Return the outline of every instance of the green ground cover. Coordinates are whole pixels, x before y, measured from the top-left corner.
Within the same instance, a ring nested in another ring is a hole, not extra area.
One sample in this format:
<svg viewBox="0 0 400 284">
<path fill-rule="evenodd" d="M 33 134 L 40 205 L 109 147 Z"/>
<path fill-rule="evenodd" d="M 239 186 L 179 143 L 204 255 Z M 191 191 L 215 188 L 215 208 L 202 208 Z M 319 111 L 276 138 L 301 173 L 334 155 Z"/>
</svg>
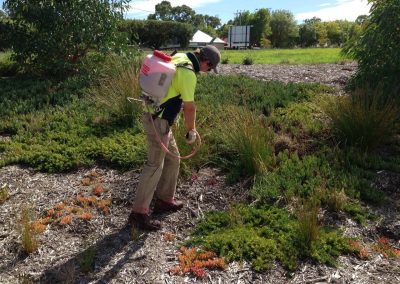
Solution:
<svg viewBox="0 0 400 284">
<path fill-rule="evenodd" d="M 10 76 L 14 75 L 17 71 L 17 66 L 14 64 L 13 63 L 10 58 L 11 56 L 11 52 L 0 52 L 0 77 L 6 76 Z"/>
<path fill-rule="evenodd" d="M 253 181 L 249 184 L 249 198 L 241 204 L 233 204 L 228 212 L 210 212 L 194 231 L 190 243 L 211 249 L 230 260 L 246 260 L 252 263 L 255 270 L 267 270 L 275 260 L 290 270 L 295 269 L 299 260 L 308 259 L 334 265 L 338 255 L 354 252 L 348 241 L 337 228 L 324 224 L 323 220 L 318 220 L 318 212 L 322 209 L 333 214 L 340 212 L 361 223 L 373 217 L 364 207 L 365 203 L 380 204 L 385 201 L 386 195 L 370 186 L 378 170 L 400 171 L 399 155 L 381 155 L 377 152 L 366 153 L 356 148 L 340 147 L 333 137 L 329 122 L 321 107 L 333 89 L 317 84 L 286 84 L 278 82 L 263 82 L 243 76 L 209 76 L 199 76 L 196 98 L 198 107 L 198 130 L 202 135 L 204 143 L 196 158 L 183 162 L 182 169 L 183 176 L 207 163 L 220 167 L 228 176 L 227 182 L 233 183 L 244 179 Z M 129 81 L 124 74 L 129 73 L 132 78 L 136 78 L 135 68 L 104 68 L 99 65 L 89 74 L 69 78 L 63 82 L 22 77 L 0 78 L 0 135 L 10 135 L 12 139 L 0 140 L 0 165 L 23 164 L 45 172 L 60 172 L 101 163 L 122 169 L 138 168 L 144 163 L 146 142 L 138 118 L 141 111 L 137 108 L 126 110 L 121 103 L 122 112 L 114 109 L 118 99 L 115 95 L 122 94 L 120 102 L 126 102 L 126 89 L 131 89 L 135 81 Z M 190 151 L 185 147 L 183 122 L 179 120 L 174 132 L 183 153 Z M 99 104 L 97 93 L 101 91 L 103 100 L 109 94 L 114 104 Z"/>
<path fill-rule="evenodd" d="M 251 58 L 254 64 L 307 64 L 330 63 L 340 63 L 350 60 L 344 57 L 340 54 L 340 48 L 307 48 L 305 49 L 275 49 L 253 50 L 222 50 L 221 52 L 222 60 L 232 64 L 242 64 L 245 58 Z"/>
</svg>

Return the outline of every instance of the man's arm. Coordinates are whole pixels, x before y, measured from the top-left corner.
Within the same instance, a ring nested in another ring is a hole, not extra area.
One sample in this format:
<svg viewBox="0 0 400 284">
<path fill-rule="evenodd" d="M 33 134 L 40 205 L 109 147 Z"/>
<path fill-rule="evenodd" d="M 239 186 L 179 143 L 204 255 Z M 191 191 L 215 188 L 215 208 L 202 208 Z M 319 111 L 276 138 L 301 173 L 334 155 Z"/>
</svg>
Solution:
<svg viewBox="0 0 400 284">
<path fill-rule="evenodd" d="M 188 133 L 191 130 L 195 130 L 196 111 L 196 107 L 194 103 L 195 102 L 184 102 L 183 109 L 185 124 Z"/>
</svg>

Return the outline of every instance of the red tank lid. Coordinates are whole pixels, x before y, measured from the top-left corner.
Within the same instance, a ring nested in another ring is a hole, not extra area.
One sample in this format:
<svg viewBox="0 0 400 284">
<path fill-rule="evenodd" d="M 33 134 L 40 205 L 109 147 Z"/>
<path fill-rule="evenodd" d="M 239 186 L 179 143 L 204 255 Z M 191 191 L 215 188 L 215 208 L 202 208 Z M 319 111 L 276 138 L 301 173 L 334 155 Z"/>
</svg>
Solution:
<svg viewBox="0 0 400 284">
<path fill-rule="evenodd" d="M 170 62 L 172 59 L 172 57 L 166 54 L 161 51 L 157 50 L 156 49 L 153 53 L 153 55 L 165 61 L 166 62 Z"/>
</svg>

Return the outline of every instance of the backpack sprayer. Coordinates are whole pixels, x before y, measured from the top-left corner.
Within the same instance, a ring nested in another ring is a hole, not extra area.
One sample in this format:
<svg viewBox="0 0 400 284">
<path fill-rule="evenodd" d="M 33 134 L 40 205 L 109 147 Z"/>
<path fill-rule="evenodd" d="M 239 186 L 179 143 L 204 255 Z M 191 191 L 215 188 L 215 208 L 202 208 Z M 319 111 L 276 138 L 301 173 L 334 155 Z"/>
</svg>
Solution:
<svg viewBox="0 0 400 284">
<path fill-rule="evenodd" d="M 160 51 L 156 50 L 153 53 L 145 57 L 140 70 L 139 79 L 140 85 L 142 89 L 142 93 L 139 99 L 129 97 L 127 98 L 129 102 L 138 101 L 143 102 L 147 110 L 150 114 L 150 105 L 157 111 L 159 108 L 161 100 L 166 96 L 176 71 L 176 66 L 171 62 L 172 57 Z M 172 157 L 178 159 L 188 159 L 194 156 L 199 149 L 202 143 L 199 133 L 195 130 L 189 131 L 186 137 L 188 140 L 192 140 L 194 135 L 198 140 L 198 147 L 193 147 L 193 151 L 188 155 L 182 156 L 176 155 L 169 151 L 168 147 L 163 142 L 155 127 L 153 118 L 151 122 L 158 141 L 165 152 Z"/>
</svg>

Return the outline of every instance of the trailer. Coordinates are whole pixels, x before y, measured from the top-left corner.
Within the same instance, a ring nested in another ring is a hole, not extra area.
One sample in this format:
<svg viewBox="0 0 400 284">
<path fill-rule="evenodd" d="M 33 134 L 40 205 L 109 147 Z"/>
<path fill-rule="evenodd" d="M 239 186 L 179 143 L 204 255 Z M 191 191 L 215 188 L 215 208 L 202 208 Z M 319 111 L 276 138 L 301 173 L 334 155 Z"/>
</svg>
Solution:
<svg viewBox="0 0 400 284">
<path fill-rule="evenodd" d="M 245 49 L 250 47 L 250 30 L 252 26 L 250 25 L 245 25 L 243 26 L 231 26 L 229 27 L 228 36 L 227 48 L 230 49 Z"/>
</svg>

